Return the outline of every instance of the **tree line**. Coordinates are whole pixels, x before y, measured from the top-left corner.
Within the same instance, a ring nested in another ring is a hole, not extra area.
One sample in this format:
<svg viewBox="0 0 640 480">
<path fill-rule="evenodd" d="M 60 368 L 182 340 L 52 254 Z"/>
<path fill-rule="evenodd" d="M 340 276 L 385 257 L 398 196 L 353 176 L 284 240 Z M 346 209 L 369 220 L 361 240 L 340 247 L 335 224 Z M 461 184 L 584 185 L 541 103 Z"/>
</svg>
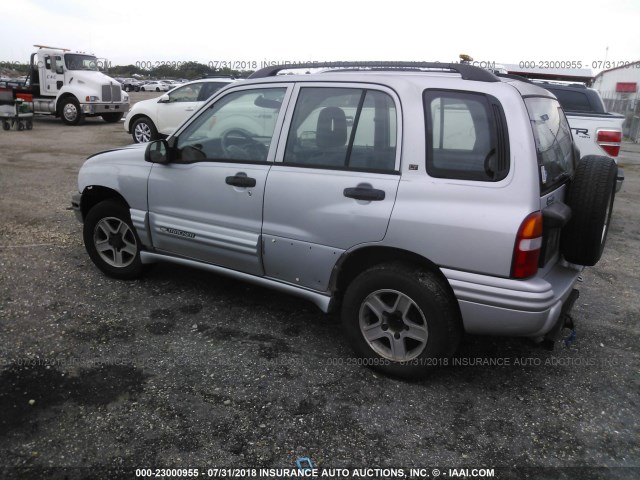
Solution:
<svg viewBox="0 0 640 480">
<path fill-rule="evenodd" d="M 246 77 L 253 71 L 245 71 L 235 70 L 228 68 L 216 68 L 197 62 L 176 62 L 176 64 L 167 63 L 158 65 L 151 68 L 142 68 L 136 65 L 114 66 L 110 66 L 106 73 L 113 77 L 124 77 L 143 76 L 149 78 L 177 78 L 190 79 L 200 78 L 206 75 L 225 75 L 237 77 Z"/>
</svg>

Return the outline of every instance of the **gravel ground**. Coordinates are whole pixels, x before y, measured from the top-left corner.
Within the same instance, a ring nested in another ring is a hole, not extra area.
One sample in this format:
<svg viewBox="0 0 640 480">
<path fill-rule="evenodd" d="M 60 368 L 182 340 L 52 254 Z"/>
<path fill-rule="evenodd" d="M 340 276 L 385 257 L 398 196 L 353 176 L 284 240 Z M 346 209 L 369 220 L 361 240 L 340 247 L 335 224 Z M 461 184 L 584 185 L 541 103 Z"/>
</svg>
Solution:
<svg viewBox="0 0 640 480">
<path fill-rule="evenodd" d="M 319 468 L 428 468 L 421 476 L 434 478 L 432 468 L 440 468 L 444 476 L 456 476 L 457 469 L 495 469 L 495 478 L 640 478 L 640 382 L 639 341 L 640 280 L 637 255 L 640 242 L 640 147 L 626 143 L 620 159 L 626 170 L 626 183 L 616 200 L 608 244 L 600 264 L 585 270 L 573 316 L 577 327 L 576 343 L 550 352 L 525 340 L 466 336 L 452 366 L 443 367 L 421 382 L 408 382 L 385 377 L 358 364 L 342 337 L 338 318 L 324 314 L 302 300 L 202 272 L 161 264 L 142 280 L 122 283 L 105 277 L 91 264 L 82 244 L 81 227 L 68 207 L 79 167 L 87 155 L 131 142 L 121 125 L 90 119 L 81 127 L 68 127 L 53 119 L 37 119 L 31 132 L 0 132 L 0 324 L 0 476 L 4 478 L 136 478 L 135 468 L 200 468 L 200 477 L 215 473 L 214 468 L 295 468 L 296 458 L 309 457 Z M 369 471 L 365 478 L 394 477 L 393 472 Z M 133 93 L 134 100 L 154 95 Z"/>
</svg>

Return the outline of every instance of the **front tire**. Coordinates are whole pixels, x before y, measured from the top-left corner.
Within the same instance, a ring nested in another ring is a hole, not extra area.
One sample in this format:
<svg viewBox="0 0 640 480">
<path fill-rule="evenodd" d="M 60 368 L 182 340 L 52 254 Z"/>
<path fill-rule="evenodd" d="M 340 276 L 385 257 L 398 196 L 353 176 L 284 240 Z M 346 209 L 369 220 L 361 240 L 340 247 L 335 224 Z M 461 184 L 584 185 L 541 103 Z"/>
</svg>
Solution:
<svg viewBox="0 0 640 480">
<path fill-rule="evenodd" d="M 134 121 L 131 127 L 132 137 L 135 143 L 146 143 L 158 139 L 158 133 L 156 127 L 150 119 L 146 117 L 141 117 Z"/>
<path fill-rule="evenodd" d="M 347 289 L 343 300 L 342 320 L 346 335 L 355 351 L 363 360 L 363 364 L 392 375 L 407 378 L 422 377 L 434 367 L 444 365 L 457 349 L 462 333 L 462 325 L 457 305 L 444 280 L 431 271 L 401 263 L 388 263 L 375 266 L 365 271 L 355 278 Z"/>
<path fill-rule="evenodd" d="M 68 125 L 81 125 L 84 121 L 84 114 L 81 109 L 78 101 L 74 98 L 70 97 L 63 100 L 60 106 L 60 115 L 64 123 Z"/>
<path fill-rule="evenodd" d="M 120 202 L 113 200 L 106 200 L 99 203 L 90 210 L 84 221 L 83 236 L 85 247 L 94 264 L 107 275 L 114 278 L 127 280 L 139 277 L 144 272 L 140 257 L 141 243 L 131 221 L 128 209 Z"/>
</svg>

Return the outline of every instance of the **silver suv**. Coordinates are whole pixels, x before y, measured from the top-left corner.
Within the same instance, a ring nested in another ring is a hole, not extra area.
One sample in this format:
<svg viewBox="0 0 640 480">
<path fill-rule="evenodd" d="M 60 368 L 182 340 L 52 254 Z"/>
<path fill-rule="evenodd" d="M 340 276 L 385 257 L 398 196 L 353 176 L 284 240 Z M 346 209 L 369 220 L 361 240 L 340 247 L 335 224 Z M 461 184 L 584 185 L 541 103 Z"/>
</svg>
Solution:
<svg viewBox="0 0 640 480">
<path fill-rule="evenodd" d="M 105 274 L 127 280 L 143 274 L 146 265 L 160 260 L 200 268 L 301 296 L 315 303 L 323 312 L 340 311 L 347 337 L 364 362 L 393 375 L 416 377 L 454 354 L 463 332 L 554 340 L 569 318 L 567 314 L 579 292 L 573 288 L 584 265 L 595 265 L 603 251 L 615 192 L 616 164 L 607 157 L 588 156 L 580 160 L 565 116 L 554 95 L 540 87 L 461 64 L 379 62 L 375 64 L 329 64 L 317 74 L 277 75 L 291 66 L 272 67 L 257 71 L 247 80 L 220 91 L 168 139 L 101 153 L 89 158 L 80 171 L 73 207 L 84 226 L 84 241 L 90 258 Z M 295 68 L 324 67 L 315 63 Z"/>
</svg>

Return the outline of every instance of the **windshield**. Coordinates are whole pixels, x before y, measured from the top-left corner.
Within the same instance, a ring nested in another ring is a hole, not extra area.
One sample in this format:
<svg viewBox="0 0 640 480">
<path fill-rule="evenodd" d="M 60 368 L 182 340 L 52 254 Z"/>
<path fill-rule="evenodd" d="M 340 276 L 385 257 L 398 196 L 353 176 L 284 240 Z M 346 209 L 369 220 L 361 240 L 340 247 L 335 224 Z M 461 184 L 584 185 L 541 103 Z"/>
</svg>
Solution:
<svg viewBox="0 0 640 480">
<path fill-rule="evenodd" d="M 559 103 L 555 99 L 539 97 L 531 97 L 525 99 L 534 136 L 539 163 L 541 193 L 545 193 L 555 188 L 567 178 L 574 174 L 573 142 L 569 125 Z"/>
<path fill-rule="evenodd" d="M 85 70 L 98 71 L 97 62 L 96 57 L 90 55 L 76 54 L 65 54 L 65 65 L 67 70 Z"/>
</svg>

